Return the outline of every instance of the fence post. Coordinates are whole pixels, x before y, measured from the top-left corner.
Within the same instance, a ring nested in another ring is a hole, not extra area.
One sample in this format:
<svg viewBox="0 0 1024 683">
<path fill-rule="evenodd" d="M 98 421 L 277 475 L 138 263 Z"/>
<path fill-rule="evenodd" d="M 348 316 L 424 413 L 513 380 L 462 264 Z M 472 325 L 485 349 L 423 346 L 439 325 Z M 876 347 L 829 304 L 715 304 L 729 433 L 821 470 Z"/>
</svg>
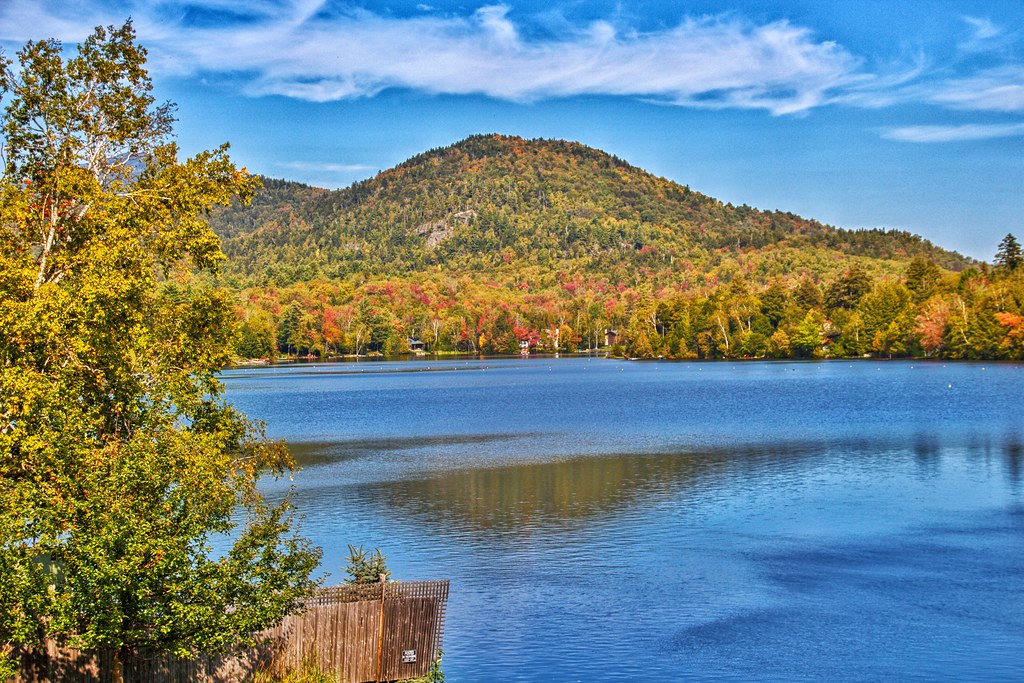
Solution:
<svg viewBox="0 0 1024 683">
<path fill-rule="evenodd" d="M 381 683 L 382 668 L 383 640 L 385 627 L 384 623 L 385 615 L 386 574 L 379 574 L 381 589 L 379 626 L 378 641 L 377 667 L 376 682 Z"/>
</svg>

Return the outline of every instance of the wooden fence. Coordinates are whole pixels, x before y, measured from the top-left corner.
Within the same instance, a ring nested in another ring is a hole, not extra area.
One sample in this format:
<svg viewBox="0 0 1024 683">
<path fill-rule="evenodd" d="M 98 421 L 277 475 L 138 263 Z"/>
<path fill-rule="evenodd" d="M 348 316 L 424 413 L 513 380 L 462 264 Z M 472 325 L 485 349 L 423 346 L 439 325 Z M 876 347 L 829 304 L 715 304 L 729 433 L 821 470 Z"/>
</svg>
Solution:
<svg viewBox="0 0 1024 683">
<path fill-rule="evenodd" d="M 264 671 L 280 675 L 311 663 L 349 683 L 395 680 L 426 675 L 442 641 L 449 586 L 448 580 L 331 587 L 323 590 L 307 602 L 305 612 L 285 618 L 281 624 L 260 634 L 258 646 L 224 656 L 184 660 L 168 656 L 136 656 L 125 666 L 125 680 L 134 683 L 240 683 L 251 679 L 256 672 Z M 110 654 L 76 650 L 49 642 L 45 648 L 22 653 L 22 673 L 12 683 L 41 683 L 53 681 L 72 683 L 105 683 L 109 680 Z"/>
</svg>

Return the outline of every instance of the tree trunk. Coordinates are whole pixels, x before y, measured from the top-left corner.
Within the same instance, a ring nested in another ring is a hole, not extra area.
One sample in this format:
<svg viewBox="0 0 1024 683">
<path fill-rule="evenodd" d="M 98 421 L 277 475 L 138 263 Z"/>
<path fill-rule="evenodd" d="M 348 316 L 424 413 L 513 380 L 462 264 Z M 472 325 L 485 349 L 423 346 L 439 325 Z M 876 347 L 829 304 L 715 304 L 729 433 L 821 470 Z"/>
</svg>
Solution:
<svg viewBox="0 0 1024 683">
<path fill-rule="evenodd" d="M 125 649 L 122 647 L 114 650 L 113 653 L 111 665 L 111 683 L 124 683 L 124 669 Z"/>
</svg>

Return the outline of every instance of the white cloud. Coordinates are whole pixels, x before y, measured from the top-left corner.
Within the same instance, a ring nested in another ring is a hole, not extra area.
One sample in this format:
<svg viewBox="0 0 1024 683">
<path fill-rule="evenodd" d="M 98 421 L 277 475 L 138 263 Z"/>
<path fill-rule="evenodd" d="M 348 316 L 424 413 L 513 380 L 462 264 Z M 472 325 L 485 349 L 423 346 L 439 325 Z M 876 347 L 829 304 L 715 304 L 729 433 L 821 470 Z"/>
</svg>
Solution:
<svg viewBox="0 0 1024 683">
<path fill-rule="evenodd" d="M 973 29 L 972 41 L 983 41 L 1000 36 L 1003 31 L 998 27 L 989 19 L 969 16 L 965 16 L 961 18 Z"/>
<path fill-rule="evenodd" d="M 506 17 L 510 9 L 505 5 L 484 6 L 475 12 L 475 17 L 481 26 L 497 45 L 514 49 L 519 40 L 518 31 L 513 23 Z"/>
<path fill-rule="evenodd" d="M 935 125 L 929 126 L 911 126 L 894 128 L 883 131 L 882 137 L 893 140 L 921 143 L 935 143 L 969 141 L 1000 138 L 1024 136 L 1024 122 L 1014 124 L 971 124 L 948 126 Z"/>
<path fill-rule="evenodd" d="M 943 83 L 935 90 L 931 97 L 933 101 L 958 109 L 1005 112 L 1024 112 L 1024 66 L 1012 65 L 988 70 L 967 78 L 950 80 Z"/>
<path fill-rule="evenodd" d="M 607 22 L 595 22 L 557 37 L 525 39 L 510 6 L 487 5 L 466 16 L 423 15 L 400 19 L 355 9 L 340 13 L 321 12 L 323 3 L 311 0 L 250 6 L 250 21 L 187 29 L 174 23 L 175 3 L 152 5 L 138 1 L 108 13 L 84 10 L 57 33 L 66 40 L 77 23 L 79 39 L 98 23 L 117 22 L 132 14 L 142 43 L 149 48 L 154 68 L 175 74 L 218 73 L 244 77 L 246 91 L 253 95 L 275 94 L 316 101 L 372 96 L 388 88 L 407 88 L 435 94 L 479 94 L 517 102 L 580 95 L 615 95 L 641 97 L 690 106 L 764 109 L 776 114 L 799 112 L 828 102 L 836 90 L 861 80 L 858 59 L 836 43 L 817 40 L 810 30 L 784 22 L 756 25 L 736 17 L 683 20 L 678 26 L 645 33 L 620 31 Z M 0 16 L 3 25 L 33 26 L 48 32 L 60 10 L 46 1 L 12 0 Z M 224 0 L 206 0 L 202 8 L 213 13 L 229 8 Z"/>
<path fill-rule="evenodd" d="M 243 63 L 260 71 L 248 86 L 252 94 L 281 94 L 320 101 L 373 95 L 388 87 L 407 88 L 440 94 L 481 94 L 514 102 L 580 95 L 615 95 L 645 97 L 692 106 L 758 108 L 781 114 L 801 111 L 827 102 L 833 90 L 857 81 L 857 59 L 835 44 L 815 42 L 808 30 L 781 22 L 756 27 L 737 20 L 686 20 L 679 26 L 655 33 L 622 35 L 602 21 L 558 40 L 524 41 L 504 6 L 483 8 L 469 18 L 428 18 L 393 20 L 362 12 L 329 25 L 306 28 L 302 41 L 291 35 L 279 35 L 270 40 L 282 45 L 278 58 L 265 59 L 266 32 L 256 42 L 236 33 L 232 61 L 245 51 Z M 198 69 L 230 69 L 221 52 L 206 51 L 207 40 L 190 49 L 189 59 Z M 262 42 L 258 54 L 245 49 Z M 284 50 L 283 45 L 303 44 L 299 49 Z"/>
<path fill-rule="evenodd" d="M 584 25 L 561 24 L 558 31 L 532 32 L 512 5 L 483 5 L 468 14 L 446 14 L 421 4 L 422 15 L 396 17 L 323 0 L 251 0 L 243 5 L 231 0 L 109 0 L 110 4 L 77 0 L 0 0 L 0 40 L 16 41 L 53 35 L 69 42 L 83 38 L 96 24 L 117 23 L 132 15 L 142 44 L 148 47 L 155 75 L 193 75 L 235 83 L 250 96 L 277 95 L 317 102 L 372 97 L 391 87 L 434 94 L 479 95 L 519 102 L 585 95 L 634 97 L 664 103 L 712 109 L 760 109 L 776 114 L 798 114 L 826 104 L 875 108 L 907 103 L 927 103 L 953 109 L 1011 113 L 1024 111 L 1024 67 L 1014 62 L 973 73 L 930 63 L 924 54 L 915 55 L 911 63 L 868 73 L 864 60 L 837 43 L 818 39 L 810 29 L 784 21 L 756 24 L 736 14 L 680 20 L 679 24 L 641 33 L 611 18 Z M 965 44 L 998 43 L 1010 35 L 986 18 L 964 17 Z M 207 21 L 188 26 L 188 16 L 205 13 Z"/>
</svg>

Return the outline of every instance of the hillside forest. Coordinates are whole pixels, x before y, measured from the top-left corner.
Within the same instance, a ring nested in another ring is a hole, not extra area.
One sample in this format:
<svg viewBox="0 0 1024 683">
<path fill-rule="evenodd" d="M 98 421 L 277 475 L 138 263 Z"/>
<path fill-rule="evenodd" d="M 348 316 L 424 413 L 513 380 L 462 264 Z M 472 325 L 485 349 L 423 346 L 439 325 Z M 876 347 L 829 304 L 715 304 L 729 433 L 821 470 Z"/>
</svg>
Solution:
<svg viewBox="0 0 1024 683">
<path fill-rule="evenodd" d="M 1012 234 L 1003 238 L 994 265 L 974 261 L 900 230 L 843 230 L 793 215 L 725 204 L 577 143 L 490 136 L 476 136 L 421 155 L 348 189 L 329 191 L 269 178 L 251 206 L 233 206 L 210 216 L 229 260 L 209 283 L 234 291 L 238 327 L 234 350 L 240 359 L 353 355 L 570 353 L 599 350 L 628 357 L 685 359 L 903 357 L 974 359 L 1024 359 L 1024 275 L 1019 244 Z M 165 286 L 185 289 L 202 283 L 181 277 Z"/>
</svg>

